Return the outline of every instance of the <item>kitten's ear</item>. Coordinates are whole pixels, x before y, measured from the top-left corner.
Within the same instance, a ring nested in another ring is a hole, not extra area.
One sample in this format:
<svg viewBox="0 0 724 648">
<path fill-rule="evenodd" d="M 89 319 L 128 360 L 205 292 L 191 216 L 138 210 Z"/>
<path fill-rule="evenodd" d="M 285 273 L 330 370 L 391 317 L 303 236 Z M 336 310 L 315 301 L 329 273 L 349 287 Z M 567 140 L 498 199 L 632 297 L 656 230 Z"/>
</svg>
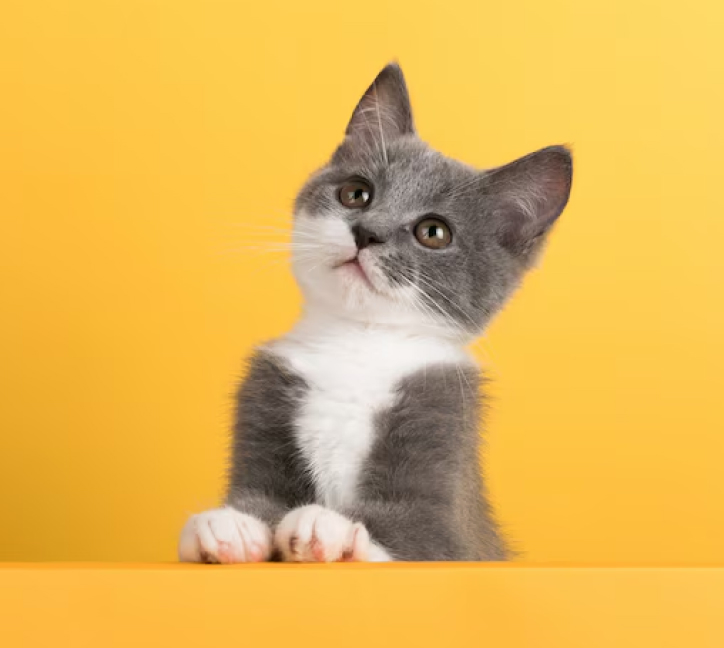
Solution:
<svg viewBox="0 0 724 648">
<path fill-rule="evenodd" d="M 528 155 L 509 164 L 486 173 L 483 182 L 487 196 L 491 202 L 500 243 L 514 254 L 525 257 L 534 252 L 566 206 L 570 194 L 572 179 L 572 157 L 569 150 L 562 146 L 552 146 Z"/>
<path fill-rule="evenodd" d="M 382 70 L 360 100 L 346 129 L 346 136 L 353 138 L 371 139 L 376 142 L 394 139 L 403 135 L 415 133 L 414 128 L 410 100 L 405 80 L 401 68 L 395 63 L 390 63 Z"/>
</svg>

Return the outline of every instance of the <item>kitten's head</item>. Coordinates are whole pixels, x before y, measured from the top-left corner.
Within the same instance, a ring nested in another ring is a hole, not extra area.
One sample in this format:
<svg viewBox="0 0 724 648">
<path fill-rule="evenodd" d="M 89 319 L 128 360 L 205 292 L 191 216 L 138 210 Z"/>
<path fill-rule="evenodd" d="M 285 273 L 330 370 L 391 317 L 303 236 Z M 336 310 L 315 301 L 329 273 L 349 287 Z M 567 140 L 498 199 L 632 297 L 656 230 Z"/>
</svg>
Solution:
<svg viewBox="0 0 724 648">
<path fill-rule="evenodd" d="M 438 327 L 442 331 L 467 337 L 479 334 L 495 312 L 499 310 L 533 262 L 545 238 L 568 201 L 572 176 L 572 159 L 565 147 L 550 147 L 493 170 L 477 170 L 434 151 L 416 136 L 407 88 L 399 66 L 387 65 L 363 96 L 353 114 L 344 139 L 328 164 L 310 178 L 297 197 L 295 212 L 293 269 L 309 308 L 322 308 L 362 322 Z"/>
</svg>

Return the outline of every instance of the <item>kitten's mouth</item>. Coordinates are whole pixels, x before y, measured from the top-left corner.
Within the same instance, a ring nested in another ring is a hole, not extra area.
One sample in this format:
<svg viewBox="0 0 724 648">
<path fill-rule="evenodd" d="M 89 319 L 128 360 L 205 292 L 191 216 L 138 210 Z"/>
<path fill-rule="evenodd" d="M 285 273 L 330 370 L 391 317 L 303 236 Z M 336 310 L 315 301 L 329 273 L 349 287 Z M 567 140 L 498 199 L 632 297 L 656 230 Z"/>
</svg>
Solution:
<svg viewBox="0 0 724 648">
<path fill-rule="evenodd" d="M 344 269 L 363 281 L 371 290 L 376 290 L 360 261 L 358 255 L 354 256 L 354 257 L 336 265 L 334 269 Z"/>
</svg>

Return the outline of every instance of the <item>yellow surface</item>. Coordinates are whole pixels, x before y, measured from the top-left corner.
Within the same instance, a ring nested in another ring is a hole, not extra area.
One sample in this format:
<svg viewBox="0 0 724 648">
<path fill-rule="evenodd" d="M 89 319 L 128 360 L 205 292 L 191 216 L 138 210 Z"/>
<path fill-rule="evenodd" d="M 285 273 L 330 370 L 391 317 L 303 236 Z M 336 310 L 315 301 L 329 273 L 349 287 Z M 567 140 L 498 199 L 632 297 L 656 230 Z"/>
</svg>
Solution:
<svg viewBox="0 0 724 648">
<path fill-rule="evenodd" d="M 80 567 L 25 567 L 0 569 L 0 630 L 5 645 L 20 648 L 31 646 L 113 647 L 204 646 L 316 646 L 423 648 L 493 646 L 503 648 L 720 648 L 724 643 L 724 569 L 621 569 L 440 566 L 383 566 L 267 567 L 112 567 L 100 565 Z"/>
<path fill-rule="evenodd" d="M 187 513 L 215 504 L 221 491 L 231 392 L 243 358 L 256 342 L 283 332 L 294 321 L 300 300 L 281 256 L 242 249 L 261 244 L 256 224 L 288 227 L 290 202 L 306 175 L 332 151 L 361 92 L 385 62 L 397 56 L 407 73 L 421 134 L 439 149 L 481 167 L 498 164 L 550 143 L 571 142 L 576 154 L 575 190 L 542 267 L 494 326 L 480 354 L 495 380 L 487 460 L 491 488 L 501 519 L 527 560 L 724 562 L 724 420 L 721 391 L 724 362 L 724 195 L 721 177 L 724 146 L 724 3 L 653 0 L 368 1 L 358 4 L 327 0 L 254 2 L 209 0 L 3 0 L 0 15 L 0 441 L 0 560 L 172 560 L 179 529 Z M 518 620 L 505 578 L 525 580 L 524 594 L 536 599 L 544 574 L 483 572 L 506 600 L 497 606 Z M 192 577 L 212 592 L 214 582 L 239 582 L 239 597 L 250 596 L 244 574 L 211 572 Z M 299 619 L 316 601 L 305 589 L 290 609 L 274 613 Z M 440 580 L 477 590 L 465 572 L 438 572 Z M 472 596 L 463 601 L 500 628 L 503 621 L 485 611 L 493 596 L 480 603 Z M 88 572 L 87 579 L 118 578 L 133 590 L 134 575 Z M 529 613 L 541 624 L 551 602 L 541 597 Z M 427 629 L 435 622 L 432 603 L 414 617 Z M 427 587 L 418 571 L 410 594 L 423 602 Z M 694 573 L 675 572 L 666 595 L 685 601 L 673 583 Z M 571 575 L 565 596 L 586 606 Z M 210 630 L 223 615 L 203 606 Z M 180 575 L 152 572 L 143 578 L 175 581 Z M 389 595 L 383 589 L 365 605 L 380 607 Z M 442 596 L 433 595 L 450 619 L 458 617 Z M 219 609 L 232 613 L 231 600 L 218 598 Z M 342 605 L 345 598 L 325 594 L 327 604 Z"/>
</svg>

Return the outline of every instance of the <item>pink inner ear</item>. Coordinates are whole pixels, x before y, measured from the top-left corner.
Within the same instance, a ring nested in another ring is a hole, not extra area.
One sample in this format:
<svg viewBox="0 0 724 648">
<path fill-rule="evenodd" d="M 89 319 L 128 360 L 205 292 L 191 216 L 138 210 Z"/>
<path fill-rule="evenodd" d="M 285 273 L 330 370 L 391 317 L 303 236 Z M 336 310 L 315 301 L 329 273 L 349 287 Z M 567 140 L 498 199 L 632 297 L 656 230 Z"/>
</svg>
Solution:
<svg viewBox="0 0 724 648">
<path fill-rule="evenodd" d="M 556 220 L 563 210 L 567 203 L 569 197 L 571 185 L 570 173 L 566 170 L 556 169 L 554 173 L 545 178 L 543 184 L 543 202 L 538 219 L 547 225 L 549 225 Z"/>
</svg>

